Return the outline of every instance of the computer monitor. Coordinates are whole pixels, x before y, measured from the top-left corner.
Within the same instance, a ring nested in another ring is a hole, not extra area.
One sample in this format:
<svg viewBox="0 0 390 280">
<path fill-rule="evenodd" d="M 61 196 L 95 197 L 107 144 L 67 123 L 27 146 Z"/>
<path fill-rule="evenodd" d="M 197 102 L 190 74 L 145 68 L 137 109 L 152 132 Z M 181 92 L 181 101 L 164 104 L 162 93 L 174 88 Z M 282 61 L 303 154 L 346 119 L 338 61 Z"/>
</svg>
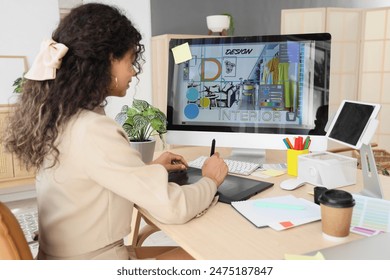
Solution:
<svg viewBox="0 0 390 280">
<path fill-rule="evenodd" d="M 214 37 L 170 40 L 167 105 L 168 131 L 166 139 L 169 144 L 206 146 L 211 144 L 212 139 L 216 139 L 217 146 L 239 148 L 241 152 L 249 151 L 245 156 L 254 155 L 254 150 L 275 149 L 286 149 L 283 138 L 313 134 L 310 149 L 314 151 L 327 150 L 327 141 L 323 128 L 327 121 L 328 115 L 330 56 L 331 35 L 327 33 L 308 34 L 254 36 L 238 37 Z M 173 52 L 178 48 L 182 49 L 188 46 L 191 59 L 177 64 Z"/>
</svg>

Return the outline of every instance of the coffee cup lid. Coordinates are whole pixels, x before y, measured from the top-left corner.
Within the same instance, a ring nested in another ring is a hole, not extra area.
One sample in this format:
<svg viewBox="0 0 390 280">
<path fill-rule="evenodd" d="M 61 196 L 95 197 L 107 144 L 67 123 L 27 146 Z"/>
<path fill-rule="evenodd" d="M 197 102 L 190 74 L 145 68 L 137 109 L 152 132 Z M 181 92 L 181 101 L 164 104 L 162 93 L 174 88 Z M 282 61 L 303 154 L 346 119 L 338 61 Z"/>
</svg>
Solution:
<svg viewBox="0 0 390 280">
<path fill-rule="evenodd" d="M 352 195 L 348 192 L 342 190 L 338 190 L 332 189 L 324 192 L 320 195 L 318 199 L 320 203 L 321 204 L 332 207 L 341 208 L 345 208 L 352 207 L 355 205 L 355 201 Z"/>
</svg>

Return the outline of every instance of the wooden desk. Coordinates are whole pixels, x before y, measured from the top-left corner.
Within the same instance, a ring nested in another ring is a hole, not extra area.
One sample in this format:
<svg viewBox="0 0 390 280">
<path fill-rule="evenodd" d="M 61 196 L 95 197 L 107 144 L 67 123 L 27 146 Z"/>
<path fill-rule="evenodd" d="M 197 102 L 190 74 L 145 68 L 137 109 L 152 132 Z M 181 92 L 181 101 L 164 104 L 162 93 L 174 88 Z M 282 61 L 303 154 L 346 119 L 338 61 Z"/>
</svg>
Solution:
<svg viewBox="0 0 390 280">
<path fill-rule="evenodd" d="M 144 212 L 146 217 L 196 259 L 284 259 L 284 253 L 301 254 L 341 244 L 323 239 L 321 228 L 321 222 L 319 221 L 278 232 L 270 228 L 256 228 L 229 205 L 218 203 L 208 211 L 204 216 L 194 219 L 183 225 L 168 225 L 160 223 Z M 285 175 L 261 180 L 270 181 L 276 184 L 271 188 L 264 191 L 252 198 L 252 199 L 291 194 L 313 201 L 313 197 L 309 192 L 313 190 L 313 186 L 308 184 L 294 191 L 284 191 L 279 186 L 280 182 L 292 176 Z M 191 160 L 201 155 L 209 154 L 209 148 L 192 147 L 190 148 L 175 148 L 170 151 L 183 155 L 187 160 Z M 269 151 L 267 155 L 267 163 L 285 162 L 285 151 Z M 380 176 L 385 197 L 390 199 L 390 177 Z M 358 171 L 357 185 L 341 188 L 346 191 L 355 192 L 360 191 L 362 182 L 361 172 Z M 352 233 L 346 238 L 346 242 L 363 238 L 363 236 Z M 230 149 L 216 149 L 223 156 L 230 154 Z"/>
</svg>

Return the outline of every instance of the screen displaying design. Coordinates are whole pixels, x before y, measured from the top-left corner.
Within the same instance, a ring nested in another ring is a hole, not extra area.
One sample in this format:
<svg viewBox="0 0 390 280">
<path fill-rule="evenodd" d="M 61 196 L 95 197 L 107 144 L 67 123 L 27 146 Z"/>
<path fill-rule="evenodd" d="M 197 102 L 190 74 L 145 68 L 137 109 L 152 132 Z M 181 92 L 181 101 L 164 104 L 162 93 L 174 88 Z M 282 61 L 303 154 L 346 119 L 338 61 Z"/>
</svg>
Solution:
<svg viewBox="0 0 390 280">
<path fill-rule="evenodd" d="M 325 135 L 325 131 L 315 127 L 317 123 L 327 123 L 327 114 L 316 114 L 319 109 L 328 105 L 329 95 L 330 35 L 326 33 L 314 34 L 237 37 L 226 37 L 194 39 L 174 39 L 170 41 L 170 49 L 188 42 L 192 59 L 176 65 L 171 52 L 170 56 L 168 90 L 168 130 L 259 133 L 274 134 L 310 134 Z M 316 122 L 318 116 L 326 119 Z"/>
</svg>

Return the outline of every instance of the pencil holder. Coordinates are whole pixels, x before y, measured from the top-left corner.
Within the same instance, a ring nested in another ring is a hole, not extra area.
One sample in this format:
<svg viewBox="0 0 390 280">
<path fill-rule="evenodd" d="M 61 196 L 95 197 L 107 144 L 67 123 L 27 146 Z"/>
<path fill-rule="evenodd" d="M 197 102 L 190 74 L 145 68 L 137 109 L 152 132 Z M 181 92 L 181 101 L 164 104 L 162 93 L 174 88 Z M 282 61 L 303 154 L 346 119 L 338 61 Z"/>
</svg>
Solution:
<svg viewBox="0 0 390 280">
<path fill-rule="evenodd" d="M 287 152 L 287 172 L 289 175 L 296 176 L 298 175 L 298 156 L 303 154 L 307 154 L 309 153 L 309 149 L 301 150 L 288 149 Z"/>
</svg>

